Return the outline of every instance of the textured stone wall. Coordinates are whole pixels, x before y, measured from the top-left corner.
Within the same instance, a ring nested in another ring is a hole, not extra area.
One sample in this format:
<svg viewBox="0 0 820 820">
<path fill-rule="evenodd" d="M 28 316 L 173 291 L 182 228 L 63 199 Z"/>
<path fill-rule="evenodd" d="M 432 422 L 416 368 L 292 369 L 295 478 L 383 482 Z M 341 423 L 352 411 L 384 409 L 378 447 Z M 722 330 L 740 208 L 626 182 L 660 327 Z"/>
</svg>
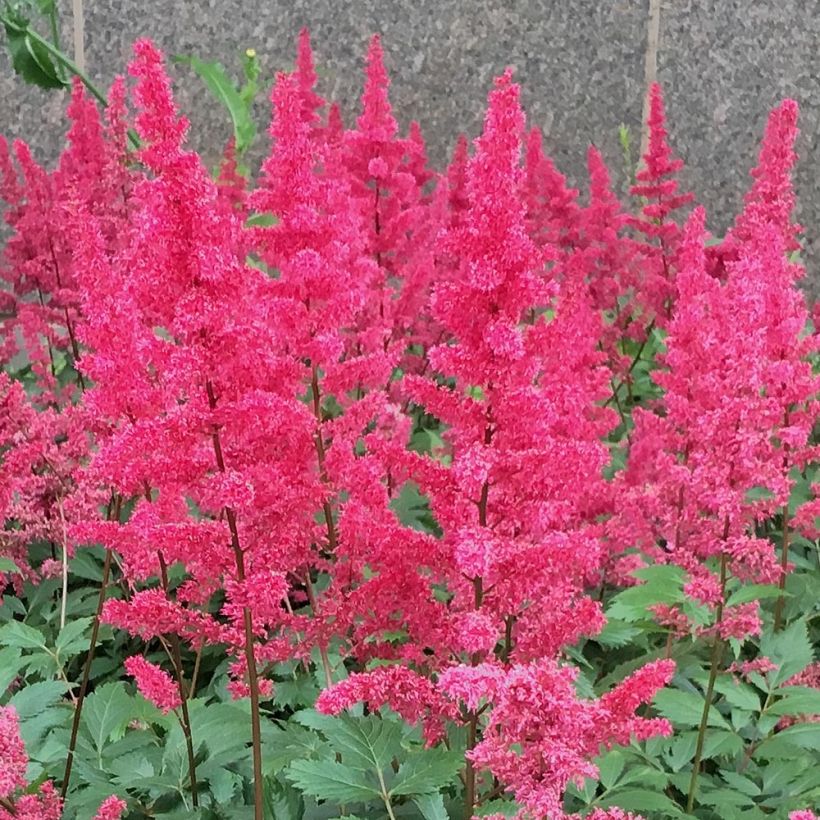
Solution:
<svg viewBox="0 0 820 820">
<path fill-rule="evenodd" d="M 401 124 L 420 120 L 434 161 L 444 161 L 459 130 L 474 136 L 480 124 L 484 101 L 493 76 L 509 64 L 516 66 L 531 121 L 544 127 L 551 153 L 573 182 L 583 184 L 585 145 L 594 141 L 618 173 L 622 166 L 617 130 L 623 122 L 637 135 L 640 127 L 649 0 L 272 0 L 264 4 L 250 0 L 140 0 L 86 0 L 86 51 L 90 76 L 104 86 L 127 61 L 131 42 L 140 35 L 154 38 L 168 53 L 186 53 L 238 67 L 243 49 L 256 48 L 268 74 L 292 66 L 295 35 L 304 24 L 311 28 L 325 95 L 340 100 L 349 119 L 357 113 L 363 52 L 371 32 L 382 32 L 393 79 L 392 99 Z M 820 111 L 820 17 L 815 0 L 664 0 L 661 13 L 658 77 L 664 85 L 674 146 L 687 163 L 684 180 L 709 209 L 711 228 L 721 232 L 740 204 L 768 109 L 784 96 L 796 97 L 802 107 L 798 184 L 812 283 L 818 279 L 820 187 L 818 175 Z M 28 139 L 41 158 L 54 157 L 63 134 L 61 95 L 39 92 L 13 77 L 5 56 L 0 57 L 0 131 Z M 192 120 L 194 144 L 214 159 L 230 133 L 227 119 L 188 69 L 174 66 L 180 104 Z M 70 25 L 70 0 L 58 0 L 67 30 Z M 267 105 L 261 102 L 259 124 L 267 123 Z"/>
</svg>

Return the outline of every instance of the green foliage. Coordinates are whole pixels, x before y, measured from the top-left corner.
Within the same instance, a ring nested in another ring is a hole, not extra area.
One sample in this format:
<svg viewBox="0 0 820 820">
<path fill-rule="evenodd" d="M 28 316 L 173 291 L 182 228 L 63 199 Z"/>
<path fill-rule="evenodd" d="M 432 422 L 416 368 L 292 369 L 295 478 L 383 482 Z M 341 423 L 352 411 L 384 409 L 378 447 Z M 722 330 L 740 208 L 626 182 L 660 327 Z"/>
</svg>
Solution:
<svg viewBox="0 0 820 820">
<path fill-rule="evenodd" d="M 238 89 L 223 67 L 217 62 L 204 61 L 194 56 L 177 56 L 174 61 L 190 66 L 203 81 L 212 95 L 227 111 L 233 127 L 236 151 L 240 156 L 251 146 L 256 135 L 256 126 L 252 116 L 252 107 L 258 87 L 256 83 L 260 69 L 255 53 L 249 49 L 245 54 L 244 71 L 246 83 Z"/>
<path fill-rule="evenodd" d="M 60 62 L 49 43 L 39 36 L 32 26 L 31 15 L 47 15 L 54 12 L 53 2 L 44 2 L 17 2 L 7 5 L 0 12 L 0 21 L 5 29 L 7 46 L 14 70 L 27 82 L 43 88 L 62 88 L 66 86 L 66 82 L 61 73 Z"/>
</svg>

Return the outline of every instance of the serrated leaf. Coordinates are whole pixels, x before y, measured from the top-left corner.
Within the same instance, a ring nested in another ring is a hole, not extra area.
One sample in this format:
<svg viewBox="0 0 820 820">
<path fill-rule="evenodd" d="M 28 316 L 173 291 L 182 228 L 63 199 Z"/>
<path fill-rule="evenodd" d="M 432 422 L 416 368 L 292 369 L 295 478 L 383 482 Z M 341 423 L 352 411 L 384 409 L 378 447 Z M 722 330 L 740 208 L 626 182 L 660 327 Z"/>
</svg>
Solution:
<svg viewBox="0 0 820 820">
<path fill-rule="evenodd" d="M 20 570 L 13 560 L 6 556 L 0 556 L 0 573 L 7 573 L 20 574 Z"/>
<path fill-rule="evenodd" d="M 726 603 L 726 608 L 749 602 L 775 598 L 783 594 L 777 585 L 761 584 L 751 584 L 743 586 L 732 593 Z"/>
<path fill-rule="evenodd" d="M 463 765 L 464 759 L 460 753 L 437 748 L 412 753 L 400 766 L 396 778 L 389 790 L 391 795 L 415 795 L 435 792 L 452 782 Z"/>
<path fill-rule="evenodd" d="M 282 783 L 279 779 L 272 777 L 264 777 L 264 812 L 265 820 L 300 820 L 304 812 L 304 805 L 300 793 L 288 783 Z"/>
<path fill-rule="evenodd" d="M 492 800 L 479 806 L 475 812 L 475 816 L 482 817 L 499 814 L 505 817 L 513 817 L 519 812 L 521 808 L 515 801 L 509 800 Z"/>
<path fill-rule="evenodd" d="M 68 689 L 68 685 L 61 681 L 49 680 L 26 685 L 12 696 L 8 703 L 17 711 L 20 721 L 20 730 L 21 736 L 30 754 L 34 752 L 33 747 L 54 727 L 61 724 L 70 714 L 70 710 L 62 704 L 63 697 Z"/>
<path fill-rule="evenodd" d="M 614 596 L 607 610 L 607 618 L 629 622 L 645 619 L 649 614 L 649 607 L 659 604 L 671 604 L 683 602 L 684 598 L 681 579 L 683 571 L 676 567 L 677 572 L 659 572 L 663 570 L 672 570 L 672 567 L 655 566 L 643 568 L 634 574 L 651 572 L 650 579 L 639 585 L 627 588 Z"/>
<path fill-rule="evenodd" d="M 310 760 L 295 760 L 286 770 L 286 777 L 304 793 L 318 798 L 341 802 L 366 802 L 380 797 L 380 791 L 362 770 L 331 760 L 314 761 Z"/>
<path fill-rule="evenodd" d="M 86 700 L 82 715 L 83 723 L 89 733 L 97 751 L 101 752 L 115 733 L 123 730 L 130 720 L 135 717 L 134 699 L 126 692 L 123 684 L 119 682 L 113 682 L 104 685 L 91 694 Z"/>
<path fill-rule="evenodd" d="M 0 694 L 5 693 L 18 674 L 25 662 L 22 658 L 22 654 L 19 648 L 15 647 L 5 647 L 0 650 Z"/>
<path fill-rule="evenodd" d="M 93 620 L 93 617 L 83 617 L 66 624 L 60 631 L 55 642 L 56 649 L 63 658 L 69 657 L 87 649 L 88 647 L 88 640 L 85 633 Z"/>
<path fill-rule="evenodd" d="M 401 742 L 404 732 L 403 724 L 371 715 L 363 717 L 353 717 L 344 714 L 334 717 L 320 714 L 311 710 L 305 710 L 296 716 L 300 723 L 307 725 L 322 732 L 333 749 L 340 754 L 347 765 L 360 768 L 381 771 L 389 767 L 394 757 L 401 753 Z"/>
<path fill-rule="evenodd" d="M 695 753 L 697 742 L 697 732 L 693 731 L 682 733 L 674 738 L 671 744 L 667 758 L 670 768 L 676 772 L 681 770 L 683 766 L 693 759 Z"/>
<path fill-rule="evenodd" d="M 263 758 L 263 762 L 266 774 L 274 775 L 295 760 L 300 759 L 314 759 L 331 754 L 327 743 L 319 733 L 311 731 L 293 722 L 289 722 L 282 727 L 268 725 L 263 728 L 263 741 L 267 750 Z"/>
<path fill-rule="evenodd" d="M 779 667 L 772 674 L 774 687 L 787 680 L 807 667 L 813 660 L 813 648 L 809 639 L 806 621 L 801 619 L 791 624 L 781 631 L 776 633 L 769 631 L 765 632 L 761 639 L 760 648 L 760 654 L 769 658 Z"/>
<path fill-rule="evenodd" d="M 618 807 L 630 811 L 654 811 L 663 812 L 664 817 L 679 817 L 683 814 L 677 805 L 663 793 L 649 791 L 645 789 L 623 789 L 613 791 L 600 800 L 603 807 Z"/>
<path fill-rule="evenodd" d="M 705 700 L 703 696 L 697 693 L 671 689 L 664 689 L 657 693 L 653 701 L 655 708 L 664 716 L 674 723 L 687 727 L 699 726 L 705 705 Z M 729 728 L 728 724 L 713 704 L 709 711 L 708 725 Z"/>
<path fill-rule="evenodd" d="M 626 758 L 623 752 L 617 749 L 611 751 L 599 758 L 596 762 L 599 772 L 599 779 L 604 788 L 610 789 L 614 786 L 624 769 L 626 762 Z"/>
<path fill-rule="evenodd" d="M 755 751 L 755 758 L 760 758 L 768 760 L 774 757 L 792 757 L 803 752 L 803 750 L 815 751 L 820 748 L 820 724 L 814 723 L 798 723 L 779 732 L 761 743 Z"/>
<path fill-rule="evenodd" d="M 625 646 L 631 642 L 635 637 L 641 633 L 641 629 L 630 624 L 618 620 L 610 619 L 601 632 L 594 636 L 593 640 L 600 645 L 609 647 L 618 648 Z"/>
<path fill-rule="evenodd" d="M 740 709 L 755 712 L 759 711 L 761 707 L 760 698 L 754 688 L 744 683 L 731 680 L 722 681 L 718 680 L 715 685 L 715 689 L 724 697 L 729 704 Z"/>
<path fill-rule="evenodd" d="M 766 709 L 768 714 L 781 716 L 786 715 L 794 716 L 805 715 L 820 715 L 820 690 L 809 687 L 792 686 L 794 687 L 784 687 L 776 691 L 780 698 Z"/>
<path fill-rule="evenodd" d="M 0 631 L 0 643 L 8 646 L 26 649 L 44 649 L 47 644 L 45 637 L 39 630 L 25 623 L 16 620 L 8 622 Z"/>
</svg>

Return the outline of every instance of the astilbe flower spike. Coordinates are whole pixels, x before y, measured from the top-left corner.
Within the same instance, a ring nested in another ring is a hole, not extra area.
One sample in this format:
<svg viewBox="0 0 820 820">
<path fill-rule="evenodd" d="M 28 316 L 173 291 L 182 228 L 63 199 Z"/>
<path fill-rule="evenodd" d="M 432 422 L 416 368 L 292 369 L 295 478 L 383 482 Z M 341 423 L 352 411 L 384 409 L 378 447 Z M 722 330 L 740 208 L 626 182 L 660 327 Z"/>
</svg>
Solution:
<svg viewBox="0 0 820 820">
<path fill-rule="evenodd" d="M 242 215 L 222 205 L 217 188 L 198 157 L 183 147 L 187 123 L 178 116 L 159 52 L 148 41 L 139 41 L 129 70 L 137 80 L 134 92 L 141 160 L 149 175 L 134 188 L 130 234 L 111 258 L 88 211 L 76 214 L 77 252 L 82 261 L 84 313 L 82 333 L 91 350 L 84 362 L 95 381 L 87 399 L 107 425 L 89 470 L 90 478 L 137 502 L 126 523 L 90 521 L 77 536 L 121 549 L 134 587 L 153 576 L 161 578 L 160 598 L 175 616 L 162 627 L 149 608 L 141 609 L 142 595 L 107 606 L 107 615 L 147 638 L 170 629 L 197 647 L 203 641 L 226 643 L 233 657 L 234 693 L 251 695 L 255 782 L 261 790 L 258 697 L 271 687 L 258 679 L 257 649 L 288 617 L 282 605 L 287 568 L 304 563 L 300 533 L 309 531 L 316 480 L 310 469 L 311 435 L 310 416 L 300 399 L 300 372 L 286 352 L 287 324 L 274 321 L 275 297 L 267 274 L 246 264 Z M 167 583 L 166 567 L 180 561 L 189 575 L 173 595 Z M 227 596 L 217 615 L 206 612 L 211 595 L 224 588 Z M 122 618 L 121 608 L 129 608 L 131 617 Z M 265 608 L 251 606 L 264 599 Z"/>
<path fill-rule="evenodd" d="M 127 674 L 134 678 L 140 693 L 164 713 L 177 709 L 182 705 L 179 690 L 169 675 L 159 667 L 146 660 L 140 655 L 127 658 L 124 663 L 124 667 Z"/>
<path fill-rule="evenodd" d="M 433 347 L 428 355 L 436 377 L 404 377 L 410 397 L 446 424 L 447 462 L 406 452 L 390 452 L 394 476 L 412 478 L 430 499 L 431 510 L 444 535 L 437 541 L 415 535 L 398 550 L 396 525 L 372 503 L 368 519 L 367 579 L 347 598 L 368 603 L 352 624 L 355 656 L 409 660 L 414 668 L 388 673 L 383 666 L 336 685 L 320 697 L 318 707 L 333 714 L 360 698 L 375 708 L 387 703 L 403 713 L 407 695 L 424 722 L 428 741 L 437 741 L 436 722 L 448 718 L 448 707 L 427 692 L 424 677 L 437 676 L 439 689 L 453 704 L 466 706 L 468 753 L 466 811 L 470 815 L 477 799 L 476 768 L 487 767 L 533 811 L 555 810 L 568 781 L 594 771 L 589 761 L 602 741 L 626 737 L 640 725 L 626 717 L 668 679 L 672 666 L 666 663 L 655 685 L 637 686 L 630 700 L 612 692 L 610 701 L 581 701 L 574 692 L 571 669 L 558 661 L 562 648 L 603 625 L 599 606 L 582 594 L 586 583 L 596 576 L 602 555 L 596 522 L 607 456 L 598 439 L 613 423 L 612 412 L 595 405 L 605 396 L 608 371 L 596 343 L 600 326 L 582 292 L 560 295 L 546 274 L 545 257 L 527 235 L 520 161 L 523 126 L 518 87 L 507 72 L 491 92 L 484 132 L 466 169 L 467 210 L 444 236 L 444 250 L 457 264 L 450 277 L 435 286 L 431 313 L 453 342 Z M 555 743 L 560 732 L 537 740 L 529 733 L 503 732 L 515 710 L 504 705 L 521 686 L 542 689 L 550 681 L 560 688 L 561 698 L 521 698 L 529 705 L 521 724 L 550 726 L 563 713 L 588 726 L 586 740 L 568 748 L 561 761 L 547 763 L 541 744 Z M 379 637 L 386 631 L 405 631 L 409 639 L 394 646 Z M 558 338 L 574 340 L 561 348 L 572 356 L 553 357 Z M 450 596 L 445 600 L 433 594 L 433 586 L 445 584 Z M 538 311 L 554 304 L 555 318 L 547 322 Z M 492 709 L 480 720 L 479 704 L 485 700 Z M 646 731 L 667 730 L 665 725 L 649 723 Z M 441 387 L 441 375 L 455 386 Z"/>
<path fill-rule="evenodd" d="M 127 807 L 127 803 L 119 797 L 112 795 L 101 804 L 93 820 L 120 820 Z"/>
<path fill-rule="evenodd" d="M 671 306 L 674 295 L 675 259 L 681 236 L 681 226 L 671 217 L 694 199 L 693 193 L 680 193 L 677 176 L 684 165 L 683 161 L 675 156 L 667 139 L 666 120 L 662 90 L 657 82 L 650 88 L 650 103 L 648 121 L 648 143 L 642 166 L 636 173 L 636 180 L 631 189 L 632 195 L 641 198 L 643 203 L 639 217 L 631 219 L 632 226 L 647 239 L 638 245 L 641 258 L 642 279 L 637 296 L 645 313 L 663 326 L 671 315 Z"/>
</svg>

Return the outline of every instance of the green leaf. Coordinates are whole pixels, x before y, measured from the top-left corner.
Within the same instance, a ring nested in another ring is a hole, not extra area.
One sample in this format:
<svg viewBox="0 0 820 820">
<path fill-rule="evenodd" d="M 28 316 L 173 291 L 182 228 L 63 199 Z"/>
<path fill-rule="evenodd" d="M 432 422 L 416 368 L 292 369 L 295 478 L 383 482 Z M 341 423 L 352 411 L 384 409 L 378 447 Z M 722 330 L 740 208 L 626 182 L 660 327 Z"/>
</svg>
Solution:
<svg viewBox="0 0 820 820">
<path fill-rule="evenodd" d="M 61 681 L 49 680 L 26 685 L 12 696 L 9 702 L 19 715 L 21 736 L 30 754 L 32 754 L 34 745 L 39 743 L 49 730 L 63 722 L 71 712 L 63 702 L 63 697 L 69 686 Z"/>
<path fill-rule="evenodd" d="M 780 716 L 785 715 L 797 716 L 802 715 L 820 715 L 820 690 L 809 687 L 794 686 L 792 687 L 784 687 L 775 692 L 782 697 L 767 708 L 767 713 Z"/>
<path fill-rule="evenodd" d="M 623 789 L 614 791 L 608 794 L 600 801 L 602 806 L 606 807 L 615 806 L 630 811 L 654 811 L 663 812 L 664 817 L 677 817 L 683 814 L 677 805 L 668 797 L 664 794 L 641 789 Z"/>
<path fill-rule="evenodd" d="M 759 745 L 755 752 L 755 758 L 761 758 L 767 760 L 777 757 L 793 757 L 803 753 L 803 749 L 815 752 L 820 748 L 820 724 L 814 723 L 798 723 L 779 732 Z"/>
<path fill-rule="evenodd" d="M 636 570 L 633 574 L 645 582 L 626 589 L 614 596 L 607 611 L 607 618 L 629 622 L 641 620 L 647 617 L 649 607 L 660 603 L 667 604 L 682 603 L 685 599 L 682 588 L 685 575 L 684 571 L 678 567 L 670 565 L 656 565 Z"/>
<path fill-rule="evenodd" d="M 53 58 L 46 48 L 34 38 L 27 19 L 7 7 L 0 14 L 0 19 L 6 31 L 7 43 L 14 70 L 27 82 L 45 88 L 60 88 L 67 85 L 60 76 Z"/>
<path fill-rule="evenodd" d="M 57 637 L 55 644 L 57 651 L 63 658 L 72 656 L 84 651 L 88 648 L 88 640 L 85 633 L 93 620 L 93 617 L 83 617 L 66 624 Z"/>
<path fill-rule="evenodd" d="M 618 780 L 625 767 L 626 758 L 623 752 L 617 749 L 609 752 L 598 759 L 597 764 L 599 771 L 599 779 L 604 788 L 608 790 L 612 788 Z"/>
<path fill-rule="evenodd" d="M 207 62 L 193 56 L 176 56 L 173 61 L 187 64 L 198 74 L 212 94 L 225 108 L 230 115 L 234 131 L 236 149 L 239 154 L 243 153 L 249 148 L 253 141 L 256 133 L 256 127 L 251 117 L 249 108 L 223 67 L 218 62 Z"/>
<path fill-rule="evenodd" d="M 521 808 L 515 801 L 509 800 L 492 800 L 479 806 L 475 813 L 476 816 L 481 817 L 492 815 L 499 814 L 505 817 L 512 817 L 518 813 Z"/>
<path fill-rule="evenodd" d="M 289 784 L 283 783 L 273 777 L 264 777 L 264 814 L 265 820 L 300 820 L 304 812 L 304 806 L 302 798 L 298 791 Z"/>
<path fill-rule="evenodd" d="M 19 648 L 15 647 L 3 647 L 0 651 L 0 693 L 5 693 L 10 685 L 14 680 L 25 663 Z"/>
<path fill-rule="evenodd" d="M 778 586 L 766 584 L 749 584 L 741 587 L 731 594 L 726 604 L 726 608 L 744 603 L 765 599 L 777 598 L 782 594 Z"/>
<path fill-rule="evenodd" d="M 380 797 L 380 790 L 363 771 L 333 760 L 314 761 L 310 760 L 295 760 L 286 771 L 286 775 L 291 782 L 304 793 L 318 798 L 340 802 L 366 802 Z"/>
<path fill-rule="evenodd" d="M 0 631 L 0 643 L 13 647 L 25 649 L 44 649 L 47 644 L 45 637 L 40 631 L 29 625 L 20 621 L 9 621 Z"/>
<path fill-rule="evenodd" d="M 715 689 L 725 698 L 727 702 L 738 709 L 747 710 L 751 712 L 758 712 L 761 706 L 760 698 L 755 689 L 748 684 L 731 680 L 718 680 L 715 685 Z"/>
<path fill-rule="evenodd" d="M 760 649 L 760 654 L 769 658 L 779 667 L 772 673 L 774 686 L 787 680 L 807 667 L 813 660 L 813 649 L 808 634 L 807 625 L 805 619 L 799 619 L 781 631 L 776 633 L 768 629 L 761 638 Z"/>
<path fill-rule="evenodd" d="M 432 793 L 451 783 L 464 764 L 463 754 L 439 748 L 422 750 L 411 754 L 400 766 L 394 782 L 390 788 L 390 795 L 414 795 Z"/>
<path fill-rule="evenodd" d="M 673 689 L 664 689 L 657 693 L 653 701 L 654 705 L 661 714 L 676 724 L 687 727 L 699 726 L 706 701 L 702 695 L 692 692 L 685 692 Z M 728 724 L 713 704 L 709 711 L 708 725 L 729 728 Z"/>
<path fill-rule="evenodd" d="M 608 621 L 604 628 L 592 639 L 597 643 L 605 647 L 619 648 L 628 645 L 637 636 L 641 634 L 641 629 L 624 622 L 612 619 Z"/>
<path fill-rule="evenodd" d="M 342 760 L 348 765 L 359 768 L 380 771 L 387 769 L 395 756 L 401 753 L 401 740 L 405 732 L 403 724 L 372 715 L 355 718 L 345 714 L 335 717 L 323 715 L 311 710 L 306 710 L 297 714 L 296 719 L 303 724 L 319 730 L 324 734 L 332 748 L 342 756 Z"/>
<path fill-rule="evenodd" d="M 449 816 L 445 807 L 442 795 L 438 793 L 432 794 L 422 794 L 414 797 L 413 801 L 424 820 L 449 820 Z"/>
<path fill-rule="evenodd" d="M 123 730 L 130 720 L 135 717 L 135 699 L 128 695 L 122 682 L 113 682 L 104 685 L 91 694 L 86 700 L 82 714 L 83 722 L 89 733 L 97 751 L 101 752 L 104 747 L 114 734 Z"/>
<path fill-rule="evenodd" d="M 273 213 L 265 212 L 251 214 L 245 221 L 246 227 L 268 227 L 276 225 L 279 220 Z"/>
</svg>

